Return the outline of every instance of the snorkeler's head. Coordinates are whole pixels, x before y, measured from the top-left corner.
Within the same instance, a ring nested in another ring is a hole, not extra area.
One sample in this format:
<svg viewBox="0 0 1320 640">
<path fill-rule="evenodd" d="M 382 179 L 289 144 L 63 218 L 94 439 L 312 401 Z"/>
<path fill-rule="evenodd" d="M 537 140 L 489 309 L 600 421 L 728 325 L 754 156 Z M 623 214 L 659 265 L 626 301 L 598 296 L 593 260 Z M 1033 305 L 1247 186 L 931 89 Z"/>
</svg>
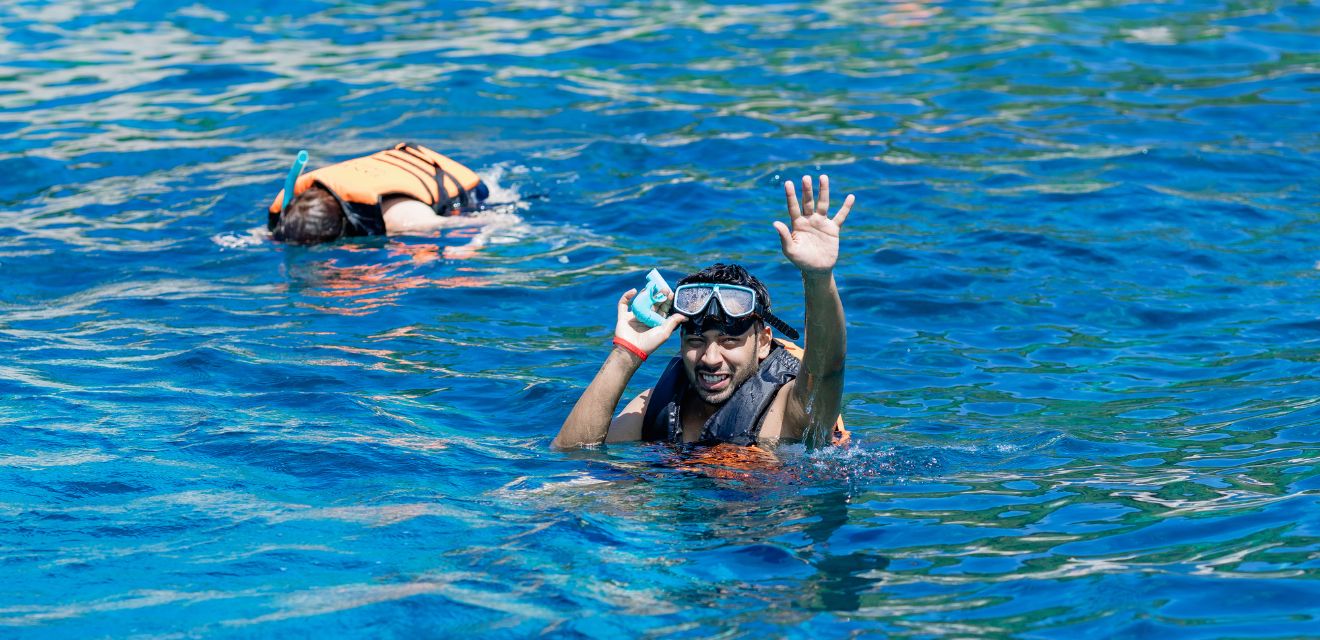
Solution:
<svg viewBox="0 0 1320 640">
<path fill-rule="evenodd" d="M 700 271 L 682 278 L 676 287 L 675 311 L 682 313 L 690 319 L 682 325 L 683 333 L 703 333 L 714 328 L 730 335 L 741 335 L 754 325 L 763 322 L 792 339 L 799 337 L 797 332 L 770 312 L 771 303 L 768 291 L 763 283 L 740 265 L 717 263 Z M 683 286 L 700 284 L 733 285 L 724 289 L 718 287 L 700 288 Z"/>
<path fill-rule="evenodd" d="M 289 205 L 280 215 L 278 221 L 272 229 L 272 234 L 275 240 L 292 244 L 307 245 L 336 240 L 345 233 L 348 221 L 339 202 L 330 191 L 318 185 L 312 185 L 302 193 L 296 196 Z"/>
<path fill-rule="evenodd" d="M 772 346 L 772 334 L 765 321 L 768 292 L 763 284 L 739 265 L 715 264 L 708 268 L 683 278 L 674 289 L 673 310 L 689 318 L 682 326 L 680 356 L 691 389 L 708 405 L 720 405 L 728 401 L 740 386 L 758 371 L 760 362 L 770 354 Z"/>
</svg>

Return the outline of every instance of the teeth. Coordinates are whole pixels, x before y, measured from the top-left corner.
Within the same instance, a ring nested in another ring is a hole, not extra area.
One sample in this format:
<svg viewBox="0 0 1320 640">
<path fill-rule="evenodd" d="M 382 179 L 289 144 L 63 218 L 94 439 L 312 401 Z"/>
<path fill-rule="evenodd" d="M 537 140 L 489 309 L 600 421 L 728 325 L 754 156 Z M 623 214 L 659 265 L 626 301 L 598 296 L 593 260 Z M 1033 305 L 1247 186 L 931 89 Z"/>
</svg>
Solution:
<svg viewBox="0 0 1320 640">
<path fill-rule="evenodd" d="M 725 376 L 714 374 L 701 374 L 700 376 L 702 380 L 708 383 L 715 383 L 723 380 Z"/>
</svg>

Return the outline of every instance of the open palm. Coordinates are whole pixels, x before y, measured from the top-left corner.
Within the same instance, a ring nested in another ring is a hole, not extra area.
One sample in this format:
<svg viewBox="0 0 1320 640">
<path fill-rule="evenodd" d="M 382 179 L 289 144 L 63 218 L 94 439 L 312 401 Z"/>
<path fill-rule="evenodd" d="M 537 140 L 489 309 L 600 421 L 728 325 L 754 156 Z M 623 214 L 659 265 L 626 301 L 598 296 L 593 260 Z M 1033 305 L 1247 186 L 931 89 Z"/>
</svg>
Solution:
<svg viewBox="0 0 1320 640">
<path fill-rule="evenodd" d="M 828 216 L 829 200 L 829 177 L 821 174 L 819 199 L 814 197 L 811 176 L 803 176 L 803 197 L 800 205 L 792 181 L 784 182 L 791 227 L 778 220 L 773 224 L 779 233 L 784 255 L 805 274 L 832 272 L 838 258 L 840 228 L 846 219 L 855 199 L 849 194 L 833 219 Z"/>
</svg>

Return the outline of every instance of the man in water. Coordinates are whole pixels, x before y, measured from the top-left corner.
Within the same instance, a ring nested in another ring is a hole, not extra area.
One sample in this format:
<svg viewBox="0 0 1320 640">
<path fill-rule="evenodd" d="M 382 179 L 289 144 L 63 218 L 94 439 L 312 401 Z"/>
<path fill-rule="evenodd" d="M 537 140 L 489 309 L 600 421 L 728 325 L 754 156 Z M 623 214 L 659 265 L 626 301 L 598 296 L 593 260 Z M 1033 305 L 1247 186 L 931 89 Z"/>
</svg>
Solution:
<svg viewBox="0 0 1320 640">
<path fill-rule="evenodd" d="M 562 450 L 608 442 L 647 440 L 710 444 L 725 442 L 742 445 L 767 444 L 783 440 L 802 440 L 812 447 L 830 443 L 840 414 L 846 346 L 845 316 L 833 275 L 838 256 L 840 230 L 855 200 L 850 194 L 833 218 L 828 216 L 829 192 L 828 177 L 821 175 L 819 199 L 813 197 L 812 179 L 804 175 L 801 206 L 792 182 L 784 183 L 791 228 L 776 220 L 783 253 L 802 273 L 806 305 L 806 351 L 796 356 L 790 344 L 772 339 L 771 326 L 796 339 L 797 333 L 772 314 L 766 286 L 740 266 L 718 264 L 681 279 L 670 297 L 674 313 L 654 329 L 638 321 L 628 306 L 638 290 L 629 290 L 619 299 L 613 349 L 565 421 L 551 446 Z M 617 416 L 611 416 L 635 370 L 681 326 L 683 331 L 679 357 L 673 360 L 655 387 L 638 394 Z"/>
<path fill-rule="evenodd" d="M 401 143 L 391 149 L 349 160 L 301 175 L 296 179 L 293 197 L 287 201 L 283 189 L 269 208 L 268 228 L 275 240 L 295 244 L 317 244 L 345 237 L 428 231 L 444 225 L 445 217 L 476 209 L 490 192 L 474 172 L 454 160 L 420 145 Z"/>
</svg>

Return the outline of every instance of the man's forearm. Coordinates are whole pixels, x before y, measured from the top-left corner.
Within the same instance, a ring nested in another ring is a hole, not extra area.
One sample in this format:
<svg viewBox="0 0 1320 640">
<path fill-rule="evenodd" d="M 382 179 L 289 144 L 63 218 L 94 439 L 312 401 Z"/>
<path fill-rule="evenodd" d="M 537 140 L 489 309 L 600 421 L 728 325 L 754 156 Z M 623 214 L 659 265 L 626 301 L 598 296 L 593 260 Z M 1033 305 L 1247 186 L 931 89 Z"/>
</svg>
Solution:
<svg viewBox="0 0 1320 640">
<path fill-rule="evenodd" d="M 551 445 L 558 449 L 569 449 L 601 443 L 606 439 L 614 412 L 629 381 L 641 364 L 640 357 L 615 346 L 611 351 L 601 368 L 575 405 Z"/>
<path fill-rule="evenodd" d="M 803 438 L 809 446 L 822 446 L 829 443 L 833 426 L 840 412 L 846 348 L 846 326 L 843 307 L 832 272 L 821 274 L 803 274 L 806 309 L 806 338 L 803 370 L 798 381 L 798 390 L 807 414 L 807 423 Z"/>
</svg>

